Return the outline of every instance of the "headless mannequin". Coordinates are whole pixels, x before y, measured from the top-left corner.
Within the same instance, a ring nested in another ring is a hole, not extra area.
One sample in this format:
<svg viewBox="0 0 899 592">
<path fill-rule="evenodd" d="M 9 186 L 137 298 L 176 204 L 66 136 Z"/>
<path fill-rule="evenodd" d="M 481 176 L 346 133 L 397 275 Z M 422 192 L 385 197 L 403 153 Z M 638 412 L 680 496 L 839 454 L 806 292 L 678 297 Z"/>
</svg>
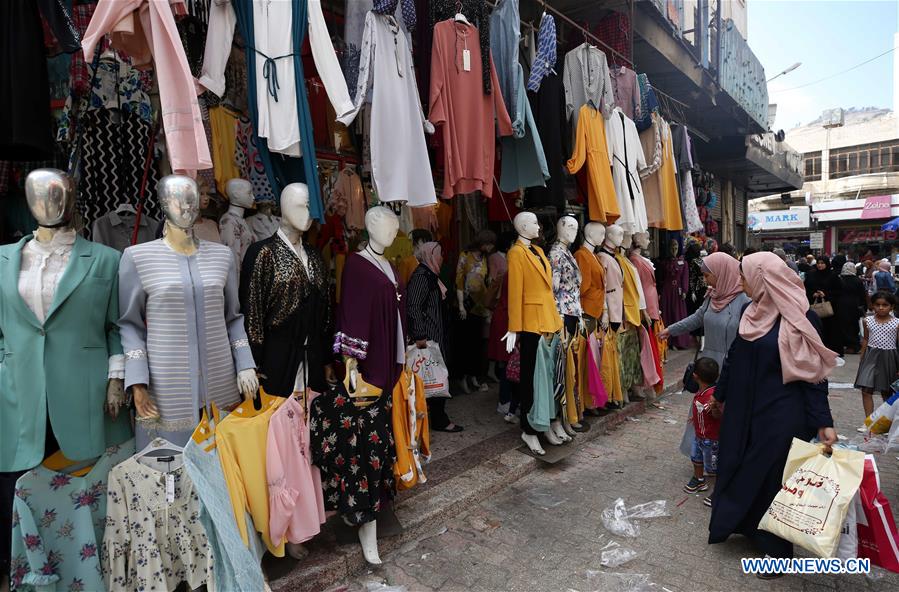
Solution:
<svg viewBox="0 0 899 592">
<path fill-rule="evenodd" d="M 227 181 L 225 189 L 229 202 L 229 208 L 220 221 L 220 228 L 222 243 L 230 248 L 235 254 L 239 268 L 248 247 L 258 239 L 244 218 L 246 209 L 254 208 L 254 197 L 251 183 L 243 179 L 232 179 Z"/>
<path fill-rule="evenodd" d="M 200 196 L 198 186 L 193 179 L 180 175 L 169 175 L 160 180 L 157 187 L 157 192 L 165 217 L 164 236 L 163 240 L 174 252 L 187 256 L 195 255 L 199 246 L 199 240 L 194 237 L 193 227 L 199 216 L 200 204 Z M 160 416 L 158 410 L 150 395 L 146 384 L 132 385 L 132 392 L 138 417 L 147 418 Z M 237 373 L 238 389 L 245 399 L 252 397 L 258 390 L 259 384 L 255 369 L 246 369 Z"/>
<path fill-rule="evenodd" d="M 531 212 L 522 212 L 515 216 L 513 224 L 518 236 L 518 243 L 526 248 L 530 248 L 533 240 L 539 236 L 540 230 L 539 222 L 535 214 Z M 559 445 L 570 440 L 561 424 L 558 420 L 553 420 L 550 429 L 543 434 L 552 445 Z M 523 431 L 521 437 L 532 452 L 538 455 L 544 455 L 545 453 L 536 434 L 529 434 Z M 502 338 L 506 345 L 507 352 L 512 352 L 519 338 L 518 332 L 509 331 Z M 527 411 L 522 408 L 522 422 L 527 421 L 526 416 Z M 522 367 L 526 364 L 534 364 L 533 360 L 522 360 Z M 566 435 L 565 441 L 557 434 L 556 428 L 562 433 Z"/>
<path fill-rule="evenodd" d="M 50 245 L 56 235 L 62 232 L 74 232 L 71 222 L 73 217 L 76 198 L 74 182 L 68 174 L 55 169 L 37 169 L 28 175 L 25 186 L 26 198 L 30 212 L 38 224 L 33 240 L 45 245 Z M 106 408 L 111 417 L 116 418 L 120 409 L 125 402 L 124 379 L 111 378 L 107 385 L 107 399 Z M 48 424 L 48 429 L 52 429 Z"/>
<path fill-rule="evenodd" d="M 393 243 L 399 230 L 399 219 L 392 211 L 385 207 L 379 206 L 367 210 L 365 217 L 365 226 L 369 237 L 368 245 L 359 253 L 381 270 L 390 281 L 397 285 L 397 279 L 389 262 L 383 255 L 386 249 Z M 361 525 L 358 530 L 358 534 L 364 557 L 369 564 L 382 564 L 379 555 L 377 541 L 377 520 L 372 520 Z M 403 330 L 399 326 L 398 340 L 402 340 Z M 344 363 L 348 364 L 349 358 L 344 355 Z M 398 344 L 398 348 L 403 349 L 404 356 L 404 344 Z M 392 396 L 387 391 L 380 396 Z M 397 322 L 401 323 L 398 317 Z"/>
</svg>

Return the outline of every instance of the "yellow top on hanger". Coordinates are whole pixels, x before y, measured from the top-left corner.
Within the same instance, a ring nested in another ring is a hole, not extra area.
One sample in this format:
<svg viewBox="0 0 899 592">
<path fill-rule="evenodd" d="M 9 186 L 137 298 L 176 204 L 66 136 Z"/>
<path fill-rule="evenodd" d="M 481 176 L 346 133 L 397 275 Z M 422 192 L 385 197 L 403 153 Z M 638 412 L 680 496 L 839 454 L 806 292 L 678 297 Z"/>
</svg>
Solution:
<svg viewBox="0 0 899 592">
<path fill-rule="evenodd" d="M 636 275 L 629 261 L 620 253 L 616 253 L 615 257 L 622 270 L 623 280 L 624 321 L 633 326 L 639 326 L 641 323 L 641 318 L 639 304 L 639 295 Z"/>
</svg>

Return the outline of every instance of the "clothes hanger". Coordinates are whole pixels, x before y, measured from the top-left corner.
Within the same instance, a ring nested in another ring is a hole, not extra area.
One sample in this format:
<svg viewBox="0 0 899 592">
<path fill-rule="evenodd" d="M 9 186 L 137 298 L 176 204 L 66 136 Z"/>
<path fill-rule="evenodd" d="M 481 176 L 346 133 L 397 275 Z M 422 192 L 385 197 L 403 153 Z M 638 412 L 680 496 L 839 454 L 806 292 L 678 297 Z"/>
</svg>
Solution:
<svg viewBox="0 0 899 592">
<path fill-rule="evenodd" d="M 65 474 L 76 477 L 82 477 L 88 474 L 95 464 L 99 457 L 82 461 L 74 461 L 66 457 L 60 449 L 46 458 L 41 464 L 49 470 Z"/>
<path fill-rule="evenodd" d="M 156 437 L 143 449 L 132 457 L 134 458 L 141 458 L 149 456 L 164 456 L 161 454 L 156 453 L 168 453 L 167 455 L 179 454 L 183 453 L 183 448 L 172 443 L 166 439 L 161 437 Z"/>
<path fill-rule="evenodd" d="M 213 403 L 211 406 L 214 424 L 210 424 L 206 408 L 204 407 L 200 422 L 190 437 L 196 444 L 201 445 L 207 441 L 212 440 L 208 446 L 204 447 L 204 451 L 208 452 L 216 447 L 216 443 L 214 439 L 215 433 L 215 426 L 217 426 L 220 420 L 220 413 L 218 407 Z"/>
<path fill-rule="evenodd" d="M 248 418 L 256 417 L 268 409 L 282 401 L 282 398 L 268 394 L 260 387 L 256 394 L 251 398 L 244 401 L 232 410 L 229 416 Z"/>
<path fill-rule="evenodd" d="M 354 359 L 350 357 L 346 367 L 346 374 L 343 383 L 347 393 L 353 401 L 354 406 L 361 408 L 367 407 L 377 400 L 382 394 L 382 390 L 366 382 L 365 381 L 358 370 L 358 362 Z"/>
<path fill-rule="evenodd" d="M 127 202 L 122 202 L 115 210 L 115 214 L 129 213 L 136 216 L 136 210 L 131 204 Z"/>
<path fill-rule="evenodd" d="M 462 12 L 462 2 L 457 0 L 456 5 L 456 13 L 453 19 L 457 22 L 461 22 L 471 26 L 470 22 L 467 18 Z"/>
</svg>

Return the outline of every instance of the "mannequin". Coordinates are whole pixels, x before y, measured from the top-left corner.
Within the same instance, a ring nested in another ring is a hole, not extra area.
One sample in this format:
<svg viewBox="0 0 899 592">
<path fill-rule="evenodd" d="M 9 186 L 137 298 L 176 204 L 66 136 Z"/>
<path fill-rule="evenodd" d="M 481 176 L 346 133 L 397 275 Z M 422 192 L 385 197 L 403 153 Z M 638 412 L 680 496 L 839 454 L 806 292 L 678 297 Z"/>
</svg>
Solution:
<svg viewBox="0 0 899 592">
<path fill-rule="evenodd" d="M 661 274 L 660 310 L 665 326 L 669 326 L 681 320 L 687 316 L 685 297 L 689 289 L 689 273 L 687 264 L 680 254 L 680 246 L 677 240 L 671 240 L 668 245 L 668 252 L 666 257 L 662 262 Z M 688 333 L 669 339 L 668 343 L 670 347 L 682 349 L 689 349 L 691 345 L 691 337 Z"/>
<path fill-rule="evenodd" d="M 271 237 L 281 225 L 281 218 L 277 216 L 273 215 L 274 203 L 270 201 L 261 201 L 256 204 L 256 214 L 245 219 L 257 240 L 261 240 Z"/>
<path fill-rule="evenodd" d="M 251 348 L 262 377 L 260 381 L 265 393 L 285 397 L 298 392 L 305 392 L 307 386 L 318 393 L 326 391 L 326 378 L 334 376 L 331 364 L 333 335 L 327 270 L 319 252 L 313 247 L 304 244 L 303 237 L 312 225 L 307 185 L 300 183 L 286 185 L 281 194 L 283 217 L 278 228 L 273 235 L 251 246 L 244 258 L 240 284 L 240 298 Z"/>
<path fill-rule="evenodd" d="M 39 225 L 37 231 L 14 244 L 0 247 L 0 399 L 8 403 L 0 417 L 0 522 L 0 582 L 5 588 L 9 567 L 13 491 L 17 477 L 60 449 L 69 460 L 85 460 L 99 457 L 109 445 L 122 443 L 132 435 L 127 414 L 118 414 L 124 403 L 124 360 L 116 321 L 119 315 L 115 278 L 120 254 L 113 249 L 81 238 L 71 226 L 77 193 L 71 176 L 56 169 L 36 169 L 25 178 L 26 204 Z"/>
<path fill-rule="evenodd" d="M 254 196 L 252 190 L 252 185 L 249 181 L 242 179 L 232 179 L 226 182 L 225 190 L 230 204 L 227 212 L 223 214 L 219 222 L 220 231 L 222 244 L 230 248 L 236 258 L 236 262 L 239 270 L 247 250 L 257 239 L 244 217 L 246 209 L 254 208 Z"/>
<path fill-rule="evenodd" d="M 153 436 L 159 435 L 180 446 L 184 445 L 199 421 L 201 409 L 214 402 L 220 409 L 229 409 L 257 392 L 259 385 L 239 306 L 236 266 L 228 248 L 211 242 L 197 240 L 193 234 L 193 226 L 199 215 L 200 192 L 194 179 L 180 175 L 169 175 L 159 181 L 156 191 L 166 218 L 164 238 L 126 249 L 119 270 L 120 329 L 125 356 L 125 385 L 133 394 L 137 417 L 137 449 L 144 447 Z M 172 351 L 184 352 L 176 358 L 171 357 L 159 342 L 171 343 Z M 215 296 L 209 288 L 222 291 L 222 297 Z"/>
<path fill-rule="evenodd" d="M 634 235 L 630 259 L 637 269 L 646 302 L 646 313 L 650 321 L 654 323 L 660 320 L 659 298 L 656 285 L 655 274 L 655 267 L 649 258 L 643 254 L 648 251 L 650 243 L 650 234 L 645 232 L 641 232 Z"/>
<path fill-rule="evenodd" d="M 556 222 L 557 238 L 550 250 L 549 256 L 552 272 L 553 292 L 558 311 L 562 315 L 565 332 L 564 341 L 560 355 L 566 358 L 564 387 L 566 395 L 570 392 L 574 400 L 573 393 L 575 378 L 568 375 L 567 356 L 579 329 L 583 329 L 582 310 L 580 296 L 582 277 L 577 263 L 569 248 L 577 237 L 578 227 L 577 219 L 572 216 L 564 215 Z M 571 423 L 577 424 L 577 420 L 581 418 L 579 411 L 570 415 L 566 406 L 561 423 L 562 430 L 553 430 L 560 439 L 567 442 L 575 432 L 564 428 Z"/>
<path fill-rule="evenodd" d="M 519 239 L 508 252 L 508 286 L 509 330 L 502 339 L 510 353 L 519 342 L 521 355 L 521 378 L 520 387 L 522 438 L 531 451 L 538 455 L 546 454 L 537 437 L 538 431 L 531 426 L 528 415 L 534 402 L 534 381 L 535 363 L 542 334 L 556 334 L 562 327 L 562 321 L 557 310 L 552 293 L 552 277 L 549 263 L 540 248 L 533 245 L 532 241 L 539 236 L 540 226 L 536 215 L 531 212 L 522 212 L 515 216 L 513 223 Z M 551 428 L 544 433 L 551 444 L 557 445 L 563 442 Z M 562 425 L 557 422 L 553 427 Z"/>
<path fill-rule="evenodd" d="M 599 246 L 603 244 L 606 230 L 602 224 L 591 222 L 586 225 L 584 231 L 584 244 L 575 254 L 582 278 L 580 293 L 585 327 L 588 334 L 594 331 L 605 310 L 605 284 L 604 271 L 596 254 Z"/>
<path fill-rule="evenodd" d="M 390 418 L 385 408 L 405 365 L 404 295 L 398 274 L 383 253 L 393 242 L 399 230 L 399 219 L 390 209 L 377 205 L 366 212 L 364 221 L 369 240 L 361 252 L 348 256 L 342 278 L 342 297 L 338 307 L 333 351 L 343 356 L 345 365 L 356 365 L 365 382 L 381 390 L 381 396 L 364 410 L 372 418 L 363 426 L 366 431 L 353 435 L 353 442 L 367 440 L 369 434 L 389 427 Z M 358 534 L 365 559 L 369 564 L 381 564 L 377 544 L 376 512 L 381 508 L 381 498 L 393 496 L 391 467 L 394 459 L 378 457 L 379 465 L 387 470 L 379 484 L 368 482 L 368 489 L 354 496 L 355 511 L 343 514 L 344 522 L 359 526 Z M 328 417 L 335 398 L 317 397 L 313 404 L 312 419 L 316 420 L 317 414 Z M 338 502 L 331 502 L 327 485 L 329 476 L 323 473 L 323 480 L 326 484 L 326 510 L 337 510 Z M 355 492 L 334 492 L 335 499 Z"/>
<path fill-rule="evenodd" d="M 202 212 L 208 212 L 210 206 L 213 202 L 208 185 L 204 179 L 199 179 L 198 184 L 200 191 L 201 197 L 200 201 L 201 215 L 195 223 L 193 229 L 195 238 L 214 242 L 221 243 L 221 237 L 218 224 L 214 219 L 204 216 Z"/>
<path fill-rule="evenodd" d="M 623 281 L 623 272 L 615 260 L 615 255 L 623 240 L 623 230 L 620 226 L 612 224 L 606 230 L 605 237 L 597 256 L 604 270 L 606 303 L 601 323 L 603 329 L 609 326 L 617 332 L 624 318 Z"/>
</svg>

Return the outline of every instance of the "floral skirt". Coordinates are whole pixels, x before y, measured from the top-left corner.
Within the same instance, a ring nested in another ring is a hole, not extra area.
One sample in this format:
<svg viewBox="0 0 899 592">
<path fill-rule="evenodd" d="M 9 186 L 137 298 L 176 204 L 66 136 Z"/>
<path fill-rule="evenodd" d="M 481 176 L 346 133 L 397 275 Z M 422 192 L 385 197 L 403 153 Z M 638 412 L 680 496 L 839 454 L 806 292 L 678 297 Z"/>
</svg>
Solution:
<svg viewBox="0 0 899 592">
<path fill-rule="evenodd" d="M 620 403 L 624 401 L 621 380 L 620 359 L 617 339 L 621 336 L 610 328 L 606 331 L 603 343 L 601 365 L 601 379 L 608 395 L 608 401 Z"/>
<path fill-rule="evenodd" d="M 618 334 L 617 342 L 620 361 L 620 370 L 621 388 L 623 392 L 627 392 L 634 386 L 641 386 L 643 382 L 643 374 L 640 359 L 640 343 L 636 327 L 629 327 Z"/>
</svg>

